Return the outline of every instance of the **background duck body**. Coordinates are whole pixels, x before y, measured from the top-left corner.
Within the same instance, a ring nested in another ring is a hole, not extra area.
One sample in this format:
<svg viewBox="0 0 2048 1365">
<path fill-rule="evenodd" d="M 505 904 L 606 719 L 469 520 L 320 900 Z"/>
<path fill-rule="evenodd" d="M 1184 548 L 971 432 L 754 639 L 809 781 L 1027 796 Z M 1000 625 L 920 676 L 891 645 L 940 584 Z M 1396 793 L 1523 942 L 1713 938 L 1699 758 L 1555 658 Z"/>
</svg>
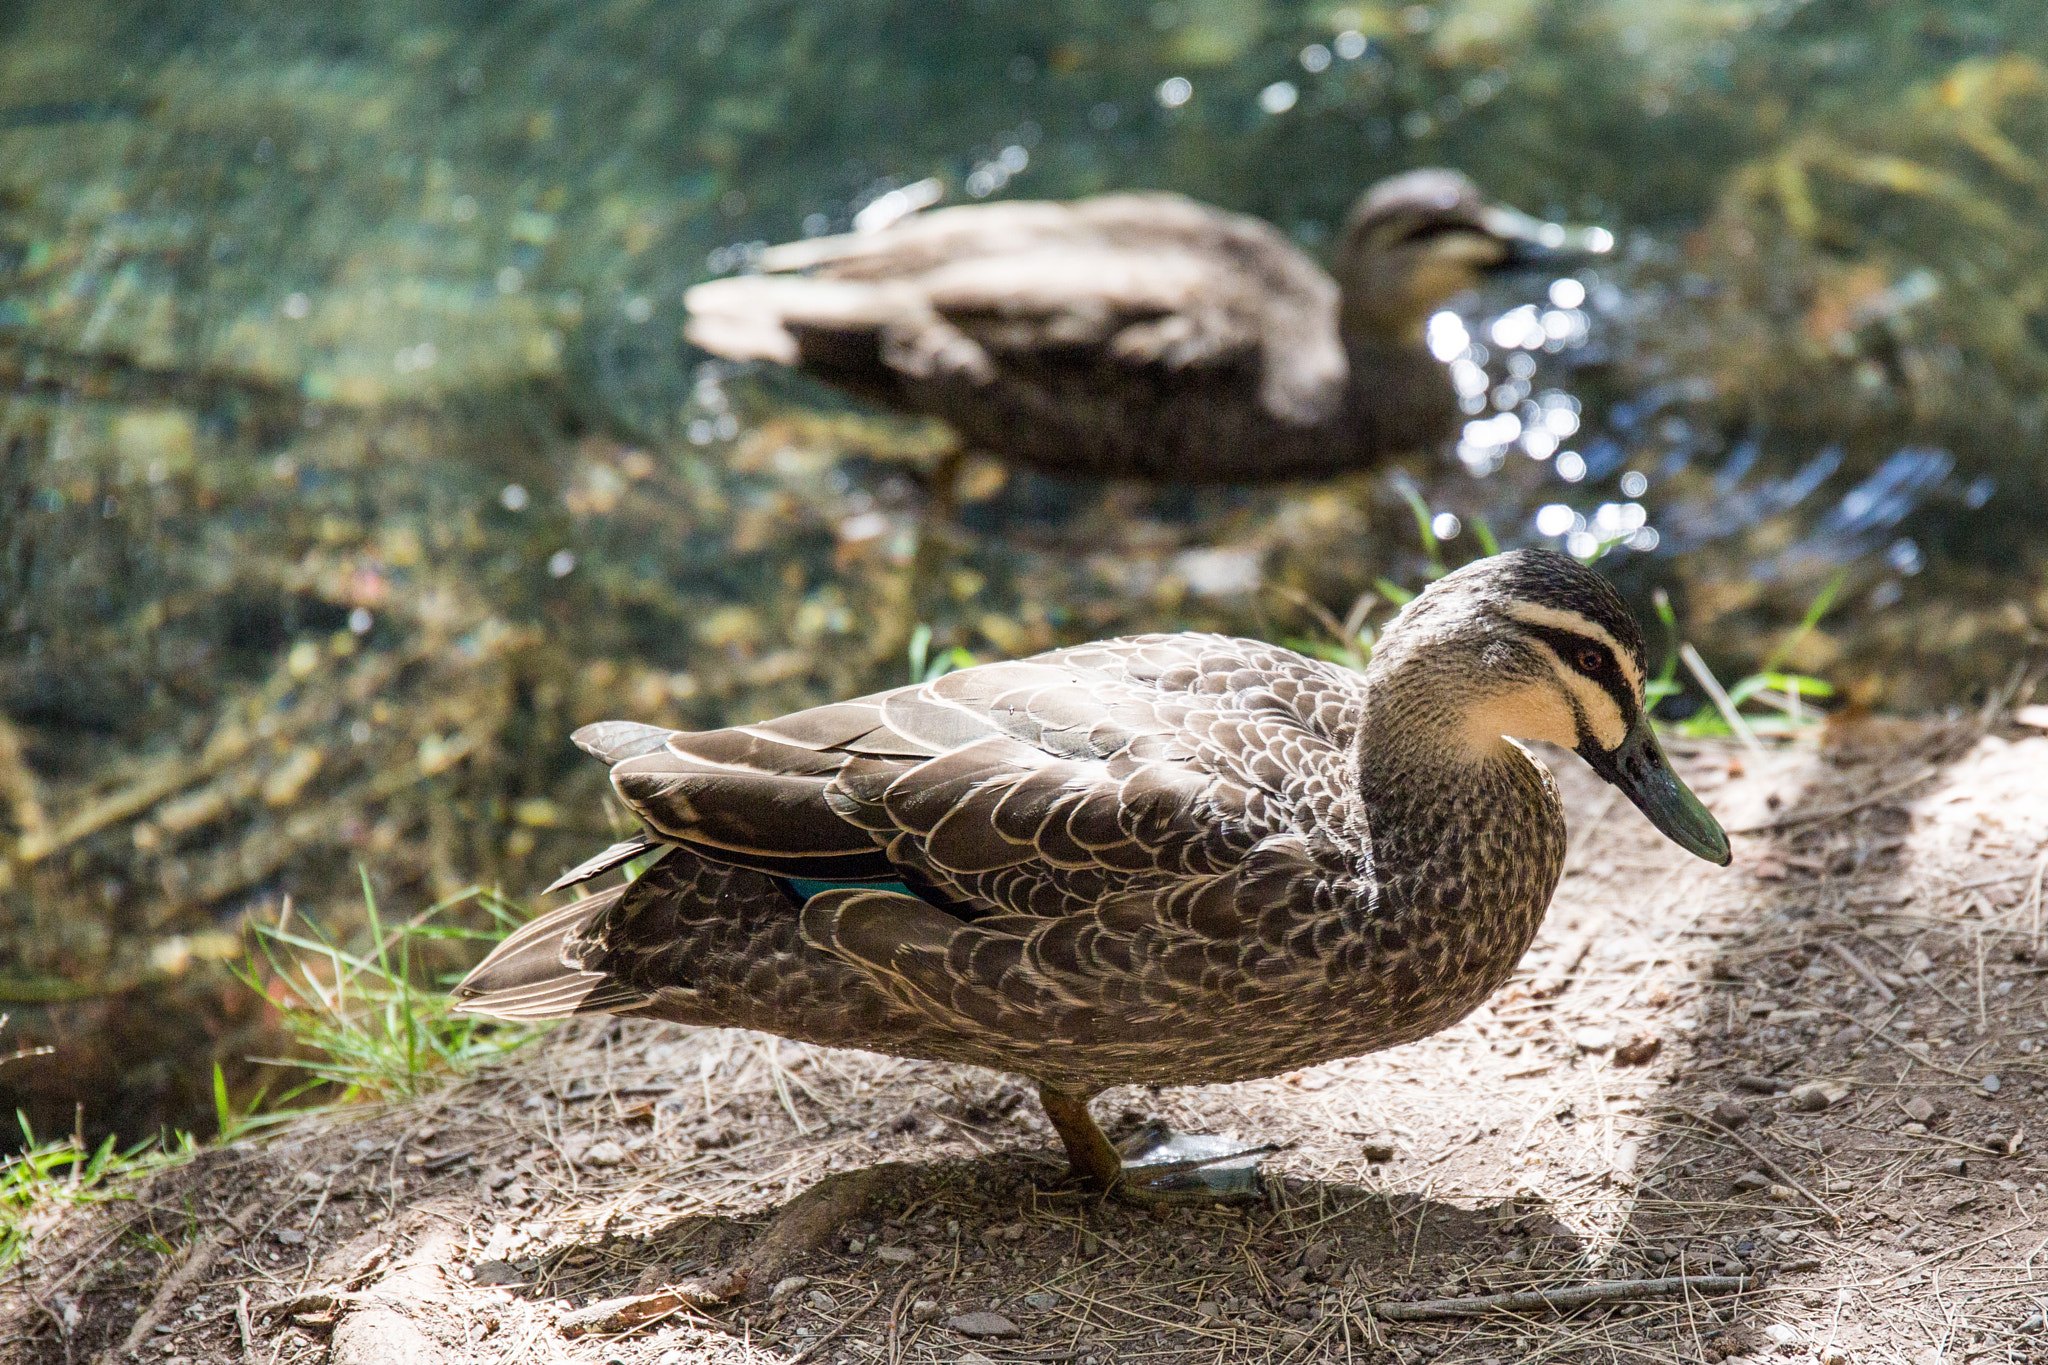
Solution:
<svg viewBox="0 0 2048 1365">
<path fill-rule="evenodd" d="M 1541 252 L 1535 220 L 1487 204 L 1462 175 L 1422 170 L 1383 182 L 1361 200 L 1339 248 L 1334 279 L 1270 224 L 1167 193 L 1119 193 L 1070 203 L 1004 202 L 919 213 L 882 230 L 777 246 L 762 257 L 763 274 L 710 281 L 689 291 L 687 337 L 714 354 L 786 364 L 882 406 L 943 417 L 969 446 L 1057 474 L 1194 482 L 1275 480 L 1361 468 L 1441 442 L 1453 432 L 1459 409 L 1446 372 L 1423 345 L 1422 320 L 1481 273 Z"/>
<path fill-rule="evenodd" d="M 1387 629 L 1366 676 L 1265 644 L 1211 635 L 1155 635 L 1079 646 L 750 725 L 689 735 L 612 721 L 577 732 L 648 829 L 567 874 L 558 886 L 590 879 L 663 845 L 663 857 L 635 880 L 542 917 L 509 938 L 457 989 L 466 1010 L 515 1018 L 609 1011 L 687 1023 L 749 1026 L 804 1040 L 1009 1069 L 1035 1079 L 1078 1167 L 1111 1186 L 1118 1169 L 1084 1102 L 1109 1084 L 1236 1081 L 1410 1041 L 1455 1022 L 1501 984 L 1529 943 L 1562 873 L 1562 808 L 1548 774 L 1505 731 L 1573 744 L 1683 844 L 1725 862 L 1726 837 L 1663 765 L 1640 711 L 1643 648 L 1625 608 L 1596 575 L 1560 555 L 1523 551 L 1470 566 L 1419 595 Z"/>
</svg>

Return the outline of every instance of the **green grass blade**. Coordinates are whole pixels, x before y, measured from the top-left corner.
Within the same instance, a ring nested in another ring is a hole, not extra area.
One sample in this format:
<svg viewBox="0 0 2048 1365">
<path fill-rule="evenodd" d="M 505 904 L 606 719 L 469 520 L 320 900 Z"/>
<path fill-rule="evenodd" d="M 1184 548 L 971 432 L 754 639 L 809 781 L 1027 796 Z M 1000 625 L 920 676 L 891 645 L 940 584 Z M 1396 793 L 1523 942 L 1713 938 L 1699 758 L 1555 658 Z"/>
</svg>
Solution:
<svg viewBox="0 0 2048 1365">
<path fill-rule="evenodd" d="M 1761 665 L 1759 672 L 1768 673 L 1779 670 L 1805 637 L 1813 631 L 1831 607 L 1846 582 L 1848 569 L 1838 571 L 1810 604 L 1800 624 L 1779 643 Z"/>
<path fill-rule="evenodd" d="M 1404 474 L 1397 474 L 1392 481 L 1394 489 L 1408 505 L 1415 520 L 1432 579 L 1443 576 L 1447 570 L 1442 555 L 1441 545 L 1433 529 L 1433 513 L 1424 497 L 1413 481 Z"/>
</svg>

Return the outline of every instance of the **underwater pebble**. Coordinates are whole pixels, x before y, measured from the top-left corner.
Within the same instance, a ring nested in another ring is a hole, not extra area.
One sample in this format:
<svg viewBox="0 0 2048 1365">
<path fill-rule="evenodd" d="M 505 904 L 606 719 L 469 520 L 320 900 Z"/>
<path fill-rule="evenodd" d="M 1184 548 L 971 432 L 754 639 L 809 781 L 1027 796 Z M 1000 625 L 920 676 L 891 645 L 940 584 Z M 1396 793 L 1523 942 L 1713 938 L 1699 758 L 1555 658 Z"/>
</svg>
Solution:
<svg viewBox="0 0 2048 1365">
<path fill-rule="evenodd" d="M 1995 1094 L 2002 1088 L 2002 1081 L 1999 1075 L 1991 1074 L 1984 1077 L 1980 1082 L 1980 1086 L 1986 1093 Z"/>
<path fill-rule="evenodd" d="M 915 1322 L 928 1323 L 937 1319 L 942 1307 L 935 1301 L 927 1299 L 914 1300 L 911 1306 L 911 1316 Z"/>
</svg>

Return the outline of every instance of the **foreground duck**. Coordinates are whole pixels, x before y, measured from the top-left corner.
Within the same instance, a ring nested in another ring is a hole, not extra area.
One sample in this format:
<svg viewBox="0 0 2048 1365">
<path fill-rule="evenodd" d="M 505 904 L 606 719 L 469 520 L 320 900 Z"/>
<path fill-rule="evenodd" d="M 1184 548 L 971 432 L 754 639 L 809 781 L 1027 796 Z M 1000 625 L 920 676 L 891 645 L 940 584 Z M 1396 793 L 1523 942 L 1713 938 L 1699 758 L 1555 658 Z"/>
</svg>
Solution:
<svg viewBox="0 0 2048 1365">
<path fill-rule="evenodd" d="M 1493 271 L 1601 248 L 1612 239 L 1598 229 L 1575 233 L 1488 202 L 1462 174 L 1424 169 L 1381 181 L 1356 204 L 1335 254 L 1333 279 L 1270 224 L 1167 193 L 1114 194 L 1070 203 L 1005 202 L 916 213 L 882 230 L 775 246 L 760 261 L 764 274 L 714 280 L 688 291 L 687 338 L 721 357 L 779 362 L 888 408 L 943 417 L 968 447 L 1057 474 L 1186 482 L 1278 480 L 1349 472 L 1444 443 L 1460 418 L 1448 373 L 1425 346 L 1424 321 L 1446 301 Z"/>
<path fill-rule="evenodd" d="M 1427 588 L 1385 629 L 1365 675 L 1258 642 L 1192 633 L 1118 639 L 960 671 L 923 684 L 731 729 L 688 734 L 610 721 L 577 732 L 647 828 L 564 876 L 558 886 L 589 880 L 656 849 L 662 856 L 636 879 L 542 916 L 509 938 L 456 989 L 463 1010 L 518 1019 L 609 1012 L 701 1025 L 744 1026 L 813 1042 L 990 1066 L 1032 1078 L 1077 1172 L 1101 1187 L 1146 1196 L 1161 1168 L 1126 1167 L 1088 1114 L 1087 1100 L 1110 1085 L 1214 1083 L 1249 1079 L 1416 1040 L 1458 1021 L 1503 983 L 1533 937 L 1562 872 L 1566 827 L 1552 778 L 1515 737 L 1572 748 L 1681 847 L 1718 864 L 1730 860 L 1725 833 L 1664 760 L 1643 707 L 1643 639 L 1617 594 L 1592 570 L 1554 552 L 1518 551 L 1473 563 Z"/>
</svg>

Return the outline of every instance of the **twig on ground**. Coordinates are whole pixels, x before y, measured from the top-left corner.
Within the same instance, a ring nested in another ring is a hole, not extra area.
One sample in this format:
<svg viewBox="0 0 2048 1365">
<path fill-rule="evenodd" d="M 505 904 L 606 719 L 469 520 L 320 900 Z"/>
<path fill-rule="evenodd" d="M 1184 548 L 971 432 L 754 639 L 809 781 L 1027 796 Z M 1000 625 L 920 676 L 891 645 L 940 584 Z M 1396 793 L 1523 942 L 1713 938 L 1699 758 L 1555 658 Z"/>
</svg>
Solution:
<svg viewBox="0 0 2048 1365">
<path fill-rule="evenodd" d="M 881 1298 L 886 1288 L 878 1287 L 866 1302 L 824 1334 L 805 1347 L 792 1358 L 788 1365 L 800 1365 L 843 1334 L 853 1323 L 868 1312 Z"/>
<path fill-rule="evenodd" d="M 1582 925 L 1555 947 L 1548 963 L 1529 985 L 1528 994 L 1537 999 L 1548 999 L 1562 993 L 1576 972 L 1592 946 L 1596 930 L 1604 925 L 1604 920 L 1588 925 Z"/>
<path fill-rule="evenodd" d="M 603 1300 L 563 1315 L 556 1324 L 562 1335 L 572 1338 L 593 1333 L 611 1335 L 634 1331 L 684 1311 L 701 1311 L 722 1305 L 744 1290 L 744 1279 L 732 1271 L 722 1275 L 697 1278 L 650 1293 Z"/>
<path fill-rule="evenodd" d="M 1738 835 L 1759 834 L 1852 814 L 1889 799 L 1937 775 L 1940 769 L 1929 766 L 1911 778 L 1885 786 L 1854 801 L 1790 813 L 1770 820 L 1746 826 L 1728 828 L 1726 833 Z"/>
<path fill-rule="evenodd" d="M 253 1360 L 255 1348 L 250 1306 L 250 1296 L 246 1285 L 239 1287 L 235 1313 L 243 1361 Z"/>
<path fill-rule="evenodd" d="M 1703 1125 L 1718 1136 L 1726 1137 L 1751 1154 L 1765 1169 L 1803 1197 L 1834 1226 L 1840 1227 L 1840 1217 L 1832 1208 L 1759 1148 L 1730 1128 L 1719 1123 L 1707 1115 L 1687 1110 L 1681 1110 L 1686 1116 Z"/>
<path fill-rule="evenodd" d="M 557 1325 L 565 1336 L 631 1331 L 682 1310 L 702 1310 L 767 1293 L 790 1262 L 814 1251 L 845 1224 L 857 1218 L 902 1179 L 903 1165 L 887 1163 L 829 1176 L 784 1205 L 740 1264 L 650 1293 L 604 1300 L 563 1316 Z"/>
<path fill-rule="evenodd" d="M 1742 1293 L 1755 1283 L 1752 1276 L 1677 1276 L 1664 1278 L 1605 1281 L 1556 1289 L 1523 1290 L 1488 1295 L 1409 1302 L 1383 1302 L 1372 1305 L 1373 1316 L 1390 1321 L 1411 1321 L 1482 1316 L 1494 1313 L 1522 1313 L 1575 1308 L 1610 1301 L 1691 1293 L 1710 1294 Z"/>
<path fill-rule="evenodd" d="M 1828 940 L 1825 946 L 1852 968 L 1860 978 L 1875 991 L 1886 1004 L 1892 1003 L 1896 998 L 1895 992 L 1877 976 L 1875 972 L 1846 946 L 1835 940 Z"/>
<path fill-rule="evenodd" d="M 223 1227 L 195 1238 L 178 1266 L 162 1283 L 146 1309 L 136 1320 L 119 1348 L 102 1352 L 95 1360 L 94 1365 L 109 1365 L 120 1356 L 131 1355 L 148 1336 L 179 1294 L 186 1288 L 206 1275 L 227 1243 L 240 1237 L 264 1206 L 262 1201 L 252 1199 L 233 1215 Z"/>
<path fill-rule="evenodd" d="M 899 1333 L 902 1311 L 916 1282 L 913 1278 L 902 1287 L 891 1307 L 887 1330 L 887 1365 L 898 1365 L 900 1358 L 900 1344 Z"/>
</svg>

